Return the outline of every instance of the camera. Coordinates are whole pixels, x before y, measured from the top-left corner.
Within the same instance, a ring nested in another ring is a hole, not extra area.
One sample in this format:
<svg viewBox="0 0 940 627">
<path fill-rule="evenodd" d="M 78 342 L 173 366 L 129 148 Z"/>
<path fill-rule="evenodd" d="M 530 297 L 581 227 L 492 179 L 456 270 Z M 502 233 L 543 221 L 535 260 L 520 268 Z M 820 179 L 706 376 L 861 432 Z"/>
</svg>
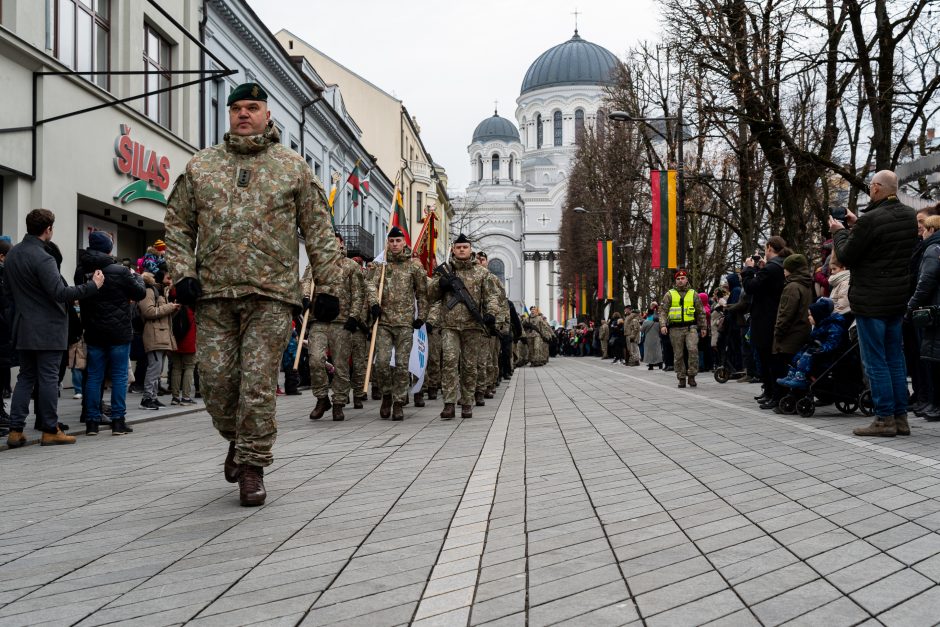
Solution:
<svg viewBox="0 0 940 627">
<path fill-rule="evenodd" d="M 846 208 L 842 207 L 832 207 L 830 210 L 830 214 L 833 219 L 843 224 L 843 226 L 846 226 L 846 218 L 847 212 Z"/>
</svg>

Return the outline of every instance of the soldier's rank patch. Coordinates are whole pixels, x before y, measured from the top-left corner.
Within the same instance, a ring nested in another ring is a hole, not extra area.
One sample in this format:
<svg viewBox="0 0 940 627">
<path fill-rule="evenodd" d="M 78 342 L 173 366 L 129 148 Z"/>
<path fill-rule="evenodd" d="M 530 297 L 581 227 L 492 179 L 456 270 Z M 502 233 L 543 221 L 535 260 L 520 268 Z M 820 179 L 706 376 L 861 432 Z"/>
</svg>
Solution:
<svg viewBox="0 0 940 627">
<path fill-rule="evenodd" d="M 247 187 L 251 179 L 252 170 L 247 169 L 243 168 L 239 168 L 237 175 L 237 183 L 238 187 Z"/>
</svg>

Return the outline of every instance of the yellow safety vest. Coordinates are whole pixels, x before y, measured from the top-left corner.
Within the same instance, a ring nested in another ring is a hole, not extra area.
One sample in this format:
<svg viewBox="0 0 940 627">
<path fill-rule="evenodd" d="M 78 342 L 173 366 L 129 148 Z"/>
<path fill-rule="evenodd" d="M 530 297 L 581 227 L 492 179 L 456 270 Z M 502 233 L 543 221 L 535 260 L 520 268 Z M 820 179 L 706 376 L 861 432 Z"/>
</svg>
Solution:
<svg viewBox="0 0 940 627">
<path fill-rule="evenodd" d="M 694 299 L 699 297 L 692 289 L 687 289 L 684 299 L 675 288 L 669 291 L 671 301 L 668 318 L 670 323 L 682 323 L 686 324 L 695 322 L 695 312 Z"/>
</svg>

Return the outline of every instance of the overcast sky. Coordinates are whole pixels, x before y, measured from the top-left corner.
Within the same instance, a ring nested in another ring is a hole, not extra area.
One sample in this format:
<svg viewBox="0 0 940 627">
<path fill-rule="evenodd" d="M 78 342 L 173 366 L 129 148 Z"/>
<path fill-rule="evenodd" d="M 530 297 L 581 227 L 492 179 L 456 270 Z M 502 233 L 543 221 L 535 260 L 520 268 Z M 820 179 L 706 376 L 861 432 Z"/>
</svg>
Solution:
<svg viewBox="0 0 940 627">
<path fill-rule="evenodd" d="M 474 0 L 406 0 L 399 2 L 371 0 L 344 3 L 322 0 L 248 0 L 251 6 L 273 33 L 285 28 L 403 101 L 422 129 L 422 140 L 435 161 L 447 169 L 450 191 L 462 194 L 471 176 L 467 150 L 475 125 L 493 113 L 494 100 L 498 100 L 499 114 L 515 123 L 516 100 L 526 70 L 544 50 L 570 39 L 574 28 L 574 10 L 578 10 L 579 35 L 604 47 L 622 59 L 639 40 L 656 40 L 659 28 L 655 0 Z"/>
</svg>

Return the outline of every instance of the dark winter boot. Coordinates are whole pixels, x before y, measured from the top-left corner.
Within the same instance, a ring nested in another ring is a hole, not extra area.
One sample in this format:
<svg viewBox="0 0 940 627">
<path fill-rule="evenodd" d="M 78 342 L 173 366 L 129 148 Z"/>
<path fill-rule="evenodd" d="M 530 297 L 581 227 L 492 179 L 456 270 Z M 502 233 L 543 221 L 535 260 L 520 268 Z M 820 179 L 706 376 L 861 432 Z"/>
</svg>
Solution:
<svg viewBox="0 0 940 627">
<path fill-rule="evenodd" d="M 473 405 L 462 405 L 461 418 L 472 418 Z"/>
<path fill-rule="evenodd" d="M 361 409 L 364 407 L 363 400 L 364 402 L 364 397 L 354 397 L 354 409 Z"/>
<path fill-rule="evenodd" d="M 689 376 L 688 379 L 688 383 L 689 387 L 697 387 L 697 382 L 696 384 L 695 376 Z"/>
<path fill-rule="evenodd" d="M 485 406 L 485 403 L 484 396 L 483 392 L 477 391 L 479 392 L 475 392 L 475 405 L 478 406 Z"/>
<path fill-rule="evenodd" d="M 427 392 L 427 399 L 432 400 L 436 400 L 437 398 L 437 389 L 435 388 L 430 388 Z"/>
<path fill-rule="evenodd" d="M 414 404 L 416 408 L 423 407 L 425 406 L 424 394 L 419 392 L 414 394 Z"/>
<path fill-rule="evenodd" d="M 876 416 L 874 421 L 867 427 L 857 428 L 853 430 L 854 435 L 859 436 L 894 437 L 898 434 L 897 425 L 894 416 L 886 417 L 880 417 Z"/>
<path fill-rule="evenodd" d="M 324 414 L 326 410 L 330 409 L 331 404 L 327 397 L 318 398 L 314 409 L 310 412 L 309 417 L 312 420 L 319 420 Z"/>
<path fill-rule="evenodd" d="M 393 404 L 392 417 L 393 421 L 403 421 L 403 403 L 396 402 Z"/>
<path fill-rule="evenodd" d="M 238 480 L 238 476 L 240 471 L 240 467 L 235 460 L 236 446 L 234 441 L 231 441 L 225 459 L 223 467 L 224 477 L 227 482 L 232 483 L 236 483 Z"/>
<path fill-rule="evenodd" d="M 238 477 L 240 502 L 242 506 L 259 506 L 264 504 L 266 497 L 266 492 L 263 480 L 264 471 L 262 467 L 255 466 L 248 464 L 242 464 L 240 467 L 240 472 Z"/>
<path fill-rule="evenodd" d="M 128 434 L 133 433 L 133 429 L 127 425 L 125 419 L 121 419 L 117 420 L 112 420 L 111 425 L 112 436 Z"/>
<path fill-rule="evenodd" d="M 380 408 L 380 415 L 381 419 L 386 420 L 391 416 L 392 402 L 392 397 L 389 393 L 389 395 L 383 395 L 381 398 L 382 402 Z"/>
<path fill-rule="evenodd" d="M 452 420 L 455 416 L 455 403 L 445 403 L 444 408 L 440 414 L 441 420 Z"/>
<path fill-rule="evenodd" d="M 372 388 L 371 392 L 371 396 L 372 400 L 380 400 L 382 397 L 381 393 L 379 389 L 376 385 L 373 385 Z"/>
<path fill-rule="evenodd" d="M 334 421 L 343 421 L 345 418 L 343 410 L 344 405 L 336 403 L 332 404 L 332 415 Z"/>
<path fill-rule="evenodd" d="M 894 420 L 895 419 L 897 435 L 904 436 L 910 436 L 911 434 L 910 427 L 908 421 L 908 417 L 906 413 L 894 416 Z"/>
<path fill-rule="evenodd" d="M 686 386 L 686 378 L 682 377 L 683 378 L 678 378 L 678 388 L 685 388 Z"/>
</svg>

